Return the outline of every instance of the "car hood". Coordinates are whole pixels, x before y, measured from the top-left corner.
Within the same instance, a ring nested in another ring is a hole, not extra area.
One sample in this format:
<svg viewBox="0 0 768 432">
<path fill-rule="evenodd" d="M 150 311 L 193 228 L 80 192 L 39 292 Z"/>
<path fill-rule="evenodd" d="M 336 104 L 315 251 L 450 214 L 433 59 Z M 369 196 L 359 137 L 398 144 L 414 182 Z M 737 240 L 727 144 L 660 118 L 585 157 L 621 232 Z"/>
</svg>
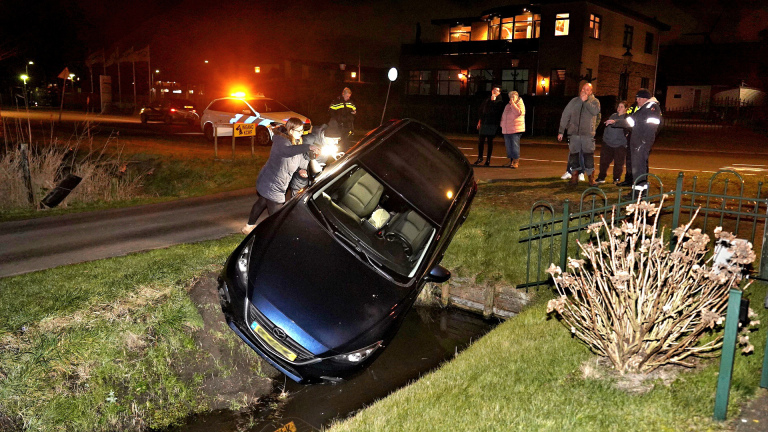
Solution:
<svg viewBox="0 0 768 432">
<path fill-rule="evenodd" d="M 401 306 L 412 289 L 389 281 L 362 261 L 334 238 L 309 211 L 306 202 L 299 202 L 263 222 L 254 232 L 257 237 L 249 270 L 249 299 L 270 321 L 282 328 L 300 344 L 315 354 L 342 347 L 380 323 L 385 326 L 387 321 L 394 321 L 403 310 Z M 379 332 L 373 331 L 372 338 Z"/>
</svg>

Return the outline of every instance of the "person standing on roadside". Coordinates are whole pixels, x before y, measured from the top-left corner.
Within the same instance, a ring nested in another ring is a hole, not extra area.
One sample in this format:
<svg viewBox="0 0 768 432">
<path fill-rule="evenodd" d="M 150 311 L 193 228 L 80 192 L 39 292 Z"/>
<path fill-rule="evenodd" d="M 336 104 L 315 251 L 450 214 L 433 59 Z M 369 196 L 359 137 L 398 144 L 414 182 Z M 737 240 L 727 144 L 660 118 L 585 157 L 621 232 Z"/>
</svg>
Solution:
<svg viewBox="0 0 768 432">
<path fill-rule="evenodd" d="M 489 166 L 491 161 L 493 146 L 493 140 L 498 131 L 504 106 L 504 102 L 500 96 L 501 92 L 500 87 L 496 86 L 492 88 L 491 95 L 488 99 L 484 100 L 479 109 L 479 120 L 477 126 L 479 132 L 478 147 L 478 157 L 473 165 L 479 165 L 482 163 L 485 144 L 487 141 L 487 159 L 484 165 Z"/>
<path fill-rule="evenodd" d="M 520 139 L 525 129 L 525 106 L 517 91 L 510 91 L 508 94 L 510 99 L 508 104 L 505 107 L 502 115 L 501 122 L 502 133 L 504 137 L 507 155 L 510 159 L 509 163 L 502 166 L 515 169 L 519 167 L 520 149 Z"/>
<path fill-rule="evenodd" d="M 662 115 L 660 106 L 657 99 L 652 96 L 648 89 L 642 88 L 636 94 L 637 104 L 639 108 L 630 116 L 622 120 L 607 120 L 606 125 L 616 124 L 622 127 L 631 128 L 632 131 L 628 148 L 631 153 L 632 167 L 632 176 L 636 184 L 633 189 L 632 200 L 647 193 L 648 185 L 647 181 L 648 167 L 648 158 L 655 140 L 661 120 Z"/>
<path fill-rule="evenodd" d="M 606 126 L 603 133 L 603 145 L 601 149 L 600 160 L 600 168 L 597 180 L 598 185 L 604 183 L 607 176 L 609 166 L 613 162 L 614 166 L 613 171 L 613 183 L 618 185 L 621 181 L 621 177 L 626 157 L 627 145 L 627 136 L 628 132 L 623 128 L 614 124 L 610 125 L 606 122 Z M 617 112 L 611 115 L 609 120 L 623 120 L 626 116 L 626 101 L 621 101 L 617 103 Z"/>
<path fill-rule="evenodd" d="M 584 161 L 584 171 L 588 178 L 590 187 L 598 185 L 594 179 L 594 167 L 595 133 L 600 121 L 600 103 L 593 94 L 593 89 L 591 83 L 585 83 L 582 87 L 579 96 L 573 98 L 567 105 L 562 113 L 557 140 L 562 141 L 565 131 L 568 131 L 569 157 L 569 167 L 572 174 L 569 184 L 574 185 L 578 184 L 579 162 L 579 153 L 583 151 Z"/>
<path fill-rule="evenodd" d="M 302 144 L 302 139 L 304 122 L 298 118 L 292 117 L 286 122 L 284 131 L 279 129 L 275 131 L 269 157 L 267 161 L 259 173 L 256 184 L 257 198 L 251 210 L 247 224 L 241 229 L 242 233 L 248 235 L 255 227 L 258 219 L 265 209 L 270 216 L 284 206 L 286 193 L 294 172 L 300 170 L 301 177 L 307 177 L 306 169 L 308 161 L 303 154 L 312 151 L 316 157 L 321 147 L 314 145 Z"/>
<path fill-rule="evenodd" d="M 354 121 L 357 107 L 351 98 L 352 92 L 350 88 L 345 87 L 342 92 L 342 94 L 331 102 L 328 109 L 329 121 L 330 126 L 334 121 L 340 130 L 342 135 L 342 139 L 346 141 L 352 134 L 354 127 Z"/>
</svg>

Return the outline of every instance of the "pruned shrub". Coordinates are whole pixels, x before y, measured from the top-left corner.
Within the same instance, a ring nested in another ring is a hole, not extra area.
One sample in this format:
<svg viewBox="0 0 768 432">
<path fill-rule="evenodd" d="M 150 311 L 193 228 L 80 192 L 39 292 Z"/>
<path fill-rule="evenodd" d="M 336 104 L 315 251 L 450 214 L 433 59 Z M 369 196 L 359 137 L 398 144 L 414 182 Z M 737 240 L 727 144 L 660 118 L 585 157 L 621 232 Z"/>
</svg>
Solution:
<svg viewBox="0 0 768 432">
<path fill-rule="evenodd" d="M 737 239 L 731 234 L 715 228 L 714 234 L 730 256 L 728 261 L 706 258 L 710 237 L 699 229 L 691 227 L 696 215 L 688 223 L 673 230 L 673 250 L 663 239 L 664 232 L 657 229 L 660 207 L 648 202 L 639 201 L 626 207 L 627 217 L 618 224 L 612 216 L 610 224 L 604 220 L 589 226 L 593 240 L 587 244 L 578 243 L 585 259 L 569 258 L 566 272 L 553 264 L 547 270 L 553 277 L 559 297 L 548 301 L 548 312 L 557 314 L 575 337 L 587 344 L 595 353 L 608 359 L 620 373 L 648 373 L 661 366 L 670 364 L 692 366 L 691 356 L 705 356 L 722 347 L 722 338 L 715 335 L 704 338 L 715 328 L 723 323 L 730 289 L 741 282 L 743 267 L 756 260 L 751 243 Z"/>
</svg>

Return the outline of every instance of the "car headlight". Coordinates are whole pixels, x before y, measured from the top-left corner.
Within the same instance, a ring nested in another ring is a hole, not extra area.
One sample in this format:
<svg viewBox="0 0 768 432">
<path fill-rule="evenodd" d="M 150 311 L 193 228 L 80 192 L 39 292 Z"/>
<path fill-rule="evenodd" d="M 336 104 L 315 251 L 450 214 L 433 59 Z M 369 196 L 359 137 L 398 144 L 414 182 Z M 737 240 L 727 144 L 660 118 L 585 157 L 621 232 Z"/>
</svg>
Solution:
<svg viewBox="0 0 768 432">
<path fill-rule="evenodd" d="M 240 253 L 235 264 L 236 271 L 239 278 L 244 287 L 247 287 L 248 281 L 248 269 L 249 267 L 251 254 L 255 237 L 251 237 L 250 239 L 243 248 Z"/>
<path fill-rule="evenodd" d="M 356 364 L 361 362 L 370 356 L 375 351 L 382 346 L 383 341 L 379 341 L 369 346 L 352 352 L 339 355 L 333 357 L 333 359 L 350 363 Z"/>
<path fill-rule="evenodd" d="M 323 156 L 329 156 L 333 157 L 334 156 L 338 153 L 338 146 L 336 145 L 331 144 L 327 144 L 323 146 L 322 146 L 320 154 Z"/>
</svg>

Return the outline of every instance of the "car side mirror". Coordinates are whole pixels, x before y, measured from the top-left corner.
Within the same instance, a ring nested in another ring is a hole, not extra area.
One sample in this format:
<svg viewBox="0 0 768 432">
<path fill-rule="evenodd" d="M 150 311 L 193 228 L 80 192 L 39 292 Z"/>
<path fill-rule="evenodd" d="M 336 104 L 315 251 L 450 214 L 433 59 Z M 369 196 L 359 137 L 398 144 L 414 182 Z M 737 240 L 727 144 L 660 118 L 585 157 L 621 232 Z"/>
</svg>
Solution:
<svg viewBox="0 0 768 432">
<path fill-rule="evenodd" d="M 451 276 L 451 272 L 445 268 L 440 265 L 435 265 L 423 279 L 427 282 L 442 283 L 448 281 Z"/>
</svg>

